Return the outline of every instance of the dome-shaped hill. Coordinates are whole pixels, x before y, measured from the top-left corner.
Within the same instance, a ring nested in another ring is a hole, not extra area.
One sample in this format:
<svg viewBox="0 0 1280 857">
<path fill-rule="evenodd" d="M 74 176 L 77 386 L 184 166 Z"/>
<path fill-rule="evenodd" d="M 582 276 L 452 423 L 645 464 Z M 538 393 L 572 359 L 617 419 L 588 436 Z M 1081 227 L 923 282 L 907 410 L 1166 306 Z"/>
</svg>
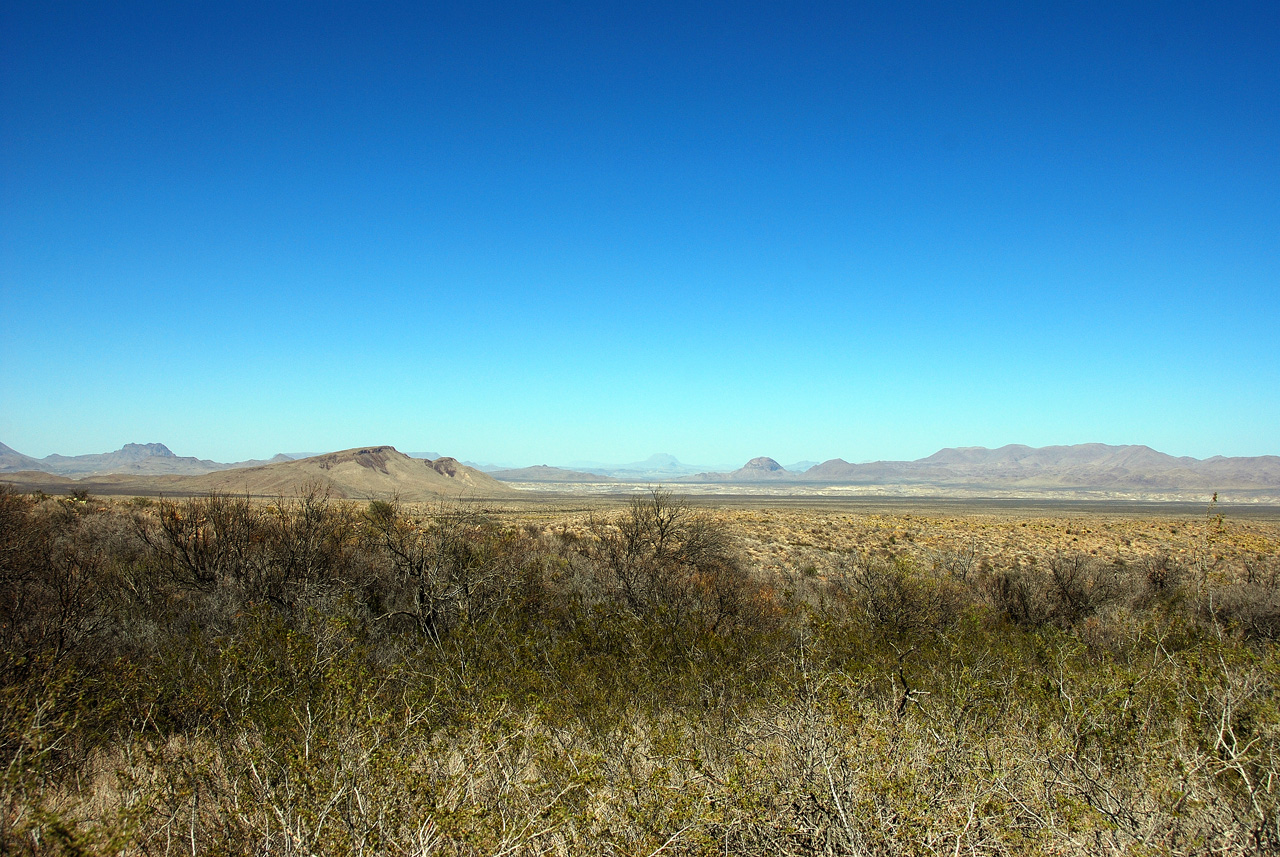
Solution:
<svg viewBox="0 0 1280 857">
<path fill-rule="evenodd" d="M 771 458 L 762 456 L 754 458 L 749 461 L 741 468 L 739 472 L 754 472 L 764 474 L 768 474 L 777 473 L 785 470 L 778 462 Z"/>
<path fill-rule="evenodd" d="M 752 459 L 739 469 L 726 473 L 703 473 L 681 479 L 682 482 L 701 482 L 705 483 L 736 482 L 752 483 L 770 481 L 781 481 L 796 477 L 786 470 L 773 458 L 762 456 Z"/>
</svg>

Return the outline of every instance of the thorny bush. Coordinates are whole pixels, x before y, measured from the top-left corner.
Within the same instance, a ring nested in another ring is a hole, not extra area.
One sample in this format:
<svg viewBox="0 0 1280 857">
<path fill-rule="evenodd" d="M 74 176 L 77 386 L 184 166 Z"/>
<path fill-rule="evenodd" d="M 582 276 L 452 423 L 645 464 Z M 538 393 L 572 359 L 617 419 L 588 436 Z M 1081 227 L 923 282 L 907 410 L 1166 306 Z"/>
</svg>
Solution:
<svg viewBox="0 0 1280 857">
<path fill-rule="evenodd" d="M 1185 559 L 1159 553 L 1128 564 L 1080 554 L 1044 554 L 1036 564 L 1001 565 L 975 556 L 846 553 L 793 578 L 752 564 L 716 517 L 660 490 L 573 532 L 462 504 L 340 503 L 316 491 L 270 503 L 229 496 L 121 503 L 0 494 L 0 854 L 985 854 L 1275 854 L 1280 847 L 1280 668 L 1277 557 L 1260 547 L 1242 561 Z"/>
</svg>

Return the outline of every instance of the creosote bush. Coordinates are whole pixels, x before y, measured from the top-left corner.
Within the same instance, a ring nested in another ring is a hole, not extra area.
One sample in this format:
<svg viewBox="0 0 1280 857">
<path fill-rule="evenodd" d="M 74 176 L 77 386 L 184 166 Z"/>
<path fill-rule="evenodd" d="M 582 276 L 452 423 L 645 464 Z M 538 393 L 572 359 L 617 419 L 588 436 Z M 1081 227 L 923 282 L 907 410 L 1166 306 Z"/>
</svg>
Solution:
<svg viewBox="0 0 1280 857">
<path fill-rule="evenodd" d="M 1153 554 L 1134 563 L 1061 550 L 1015 566 L 962 552 L 848 551 L 827 562 L 811 557 L 793 578 L 754 568 L 718 518 L 660 491 L 578 528 L 522 524 L 501 513 L 461 504 L 343 503 L 316 492 L 268 503 L 224 495 L 138 504 L 0 494 L 0 854 L 870 854 L 1271 854 L 1280 849 L 1280 676 L 1277 557 L 1262 548 L 1238 560 Z"/>
</svg>

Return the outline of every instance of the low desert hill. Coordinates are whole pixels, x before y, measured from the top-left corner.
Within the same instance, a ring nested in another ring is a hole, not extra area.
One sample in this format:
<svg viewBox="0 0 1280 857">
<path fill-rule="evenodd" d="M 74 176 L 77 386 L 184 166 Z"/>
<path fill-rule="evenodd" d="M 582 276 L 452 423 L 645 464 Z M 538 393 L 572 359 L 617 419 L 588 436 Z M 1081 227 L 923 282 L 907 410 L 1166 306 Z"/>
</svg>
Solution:
<svg viewBox="0 0 1280 857">
<path fill-rule="evenodd" d="M 44 490 L 58 492 L 77 489 L 104 495 L 193 495 L 218 492 L 266 497 L 293 496 L 317 488 L 338 499 L 384 499 L 395 497 L 408 501 L 425 501 L 449 497 L 491 498 L 515 495 L 518 491 L 447 456 L 431 461 L 411 458 L 388 445 L 352 449 L 305 458 L 217 471 L 194 476 L 166 474 L 154 475 L 134 473 L 94 474 L 76 480 L 57 474 L 31 470 L 0 473 L 0 480 L 24 491 Z"/>
<path fill-rule="evenodd" d="M 265 496 L 290 495 L 314 486 L 321 487 L 337 498 L 364 499 L 398 497 L 405 500 L 428 500 L 446 496 L 494 497 L 511 495 L 516 491 L 487 475 L 446 456 L 433 461 L 411 458 L 389 445 L 351 449 L 293 461 L 209 474 L 184 480 L 184 486 L 195 491 L 217 491 Z"/>
</svg>

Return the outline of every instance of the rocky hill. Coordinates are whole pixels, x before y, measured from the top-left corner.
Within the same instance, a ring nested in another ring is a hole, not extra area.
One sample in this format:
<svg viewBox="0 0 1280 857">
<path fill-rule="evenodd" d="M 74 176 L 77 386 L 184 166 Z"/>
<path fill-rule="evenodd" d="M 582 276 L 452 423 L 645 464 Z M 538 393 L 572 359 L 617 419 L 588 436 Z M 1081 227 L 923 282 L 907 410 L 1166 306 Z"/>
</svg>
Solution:
<svg viewBox="0 0 1280 857">
<path fill-rule="evenodd" d="M 317 485 L 339 498 L 362 499 L 397 497 L 406 500 L 426 500 L 447 496 L 496 497 L 512 495 L 516 490 L 452 458 L 444 457 L 432 461 L 412 458 L 388 445 L 350 449 L 299 460 L 215 473 L 184 480 L 184 487 L 197 491 L 221 491 L 264 496 L 288 495 Z"/>
</svg>

